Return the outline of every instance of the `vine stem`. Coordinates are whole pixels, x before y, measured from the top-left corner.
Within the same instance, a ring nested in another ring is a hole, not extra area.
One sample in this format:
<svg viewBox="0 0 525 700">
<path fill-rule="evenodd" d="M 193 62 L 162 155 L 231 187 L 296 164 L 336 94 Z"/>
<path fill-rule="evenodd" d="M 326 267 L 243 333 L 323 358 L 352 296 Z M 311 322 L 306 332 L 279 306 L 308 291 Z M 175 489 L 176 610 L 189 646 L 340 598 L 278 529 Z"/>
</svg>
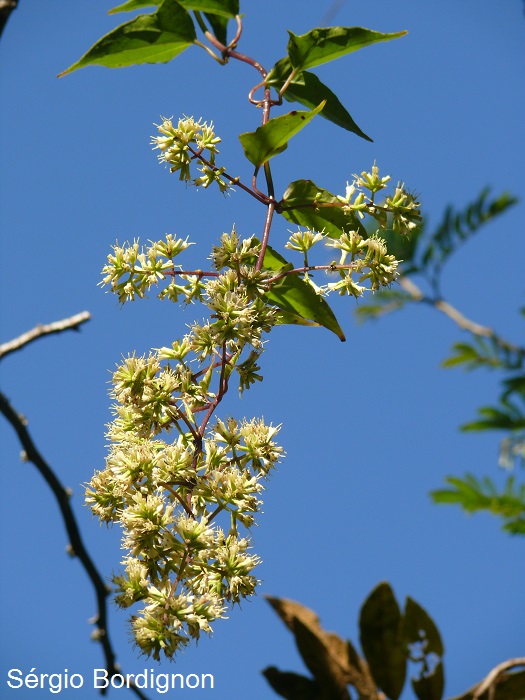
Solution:
<svg viewBox="0 0 525 700">
<path fill-rule="evenodd" d="M 240 188 L 262 203 L 267 205 L 267 198 L 261 193 L 254 191 L 242 183 L 238 177 L 233 177 L 225 172 L 221 173 L 231 184 Z M 189 145 L 188 148 L 195 158 L 197 158 L 215 172 L 221 170 L 204 157 L 201 152 L 194 149 Z"/>
</svg>

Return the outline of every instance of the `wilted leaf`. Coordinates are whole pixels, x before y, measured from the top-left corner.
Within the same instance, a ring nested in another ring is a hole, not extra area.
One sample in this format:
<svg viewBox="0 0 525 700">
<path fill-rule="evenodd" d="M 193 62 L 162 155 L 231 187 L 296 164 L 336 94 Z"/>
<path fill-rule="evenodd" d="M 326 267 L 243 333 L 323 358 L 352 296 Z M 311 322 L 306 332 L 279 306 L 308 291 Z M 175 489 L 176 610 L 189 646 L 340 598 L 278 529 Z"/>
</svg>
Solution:
<svg viewBox="0 0 525 700">
<path fill-rule="evenodd" d="M 294 635 L 297 646 L 303 660 L 317 682 L 321 691 L 315 700 L 349 700 L 350 696 L 346 687 L 353 680 L 361 681 L 362 675 L 359 667 L 355 667 L 350 663 L 347 643 L 334 633 L 327 632 L 321 627 L 317 615 L 310 609 L 294 601 L 279 598 L 267 597 L 267 599 L 279 616 Z M 360 685 L 366 689 L 365 682 Z"/>
</svg>

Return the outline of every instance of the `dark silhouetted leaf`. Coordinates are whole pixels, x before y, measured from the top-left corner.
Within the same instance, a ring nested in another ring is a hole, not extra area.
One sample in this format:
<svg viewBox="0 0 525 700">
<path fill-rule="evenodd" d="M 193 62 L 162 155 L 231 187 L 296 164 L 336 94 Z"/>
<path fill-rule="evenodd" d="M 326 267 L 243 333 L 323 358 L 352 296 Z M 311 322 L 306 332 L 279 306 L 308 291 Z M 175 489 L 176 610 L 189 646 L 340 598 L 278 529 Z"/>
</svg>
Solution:
<svg viewBox="0 0 525 700">
<path fill-rule="evenodd" d="M 444 688 L 444 673 L 441 661 L 444 651 L 441 637 L 436 625 L 425 609 L 412 599 L 407 597 L 404 611 L 402 627 L 402 634 L 414 657 L 420 658 L 421 669 L 417 678 L 412 679 L 412 686 L 419 700 L 441 700 Z"/>
<path fill-rule="evenodd" d="M 405 640 L 408 644 L 412 644 L 423 641 L 425 645 L 425 653 L 433 653 L 440 657 L 443 657 L 444 649 L 440 634 L 436 625 L 424 608 L 411 598 L 407 597 L 405 606 L 402 629 Z"/>
<path fill-rule="evenodd" d="M 419 700 L 441 700 L 444 688 L 444 674 L 443 665 L 440 661 L 428 676 L 422 676 L 417 679 L 412 679 L 411 683 L 414 691 Z"/>
<path fill-rule="evenodd" d="M 289 672 L 283 672 L 275 667 L 269 667 L 262 671 L 262 672 L 269 684 L 276 693 L 287 700 L 318 700 L 321 696 L 321 689 L 316 681 L 301 675 Z"/>
<path fill-rule="evenodd" d="M 403 689 L 406 673 L 407 650 L 402 635 L 402 617 L 400 609 L 389 584 L 384 581 L 374 589 L 363 605 L 360 616 L 360 636 L 361 646 L 373 677 L 376 683 L 391 700 L 397 700 Z"/>
</svg>

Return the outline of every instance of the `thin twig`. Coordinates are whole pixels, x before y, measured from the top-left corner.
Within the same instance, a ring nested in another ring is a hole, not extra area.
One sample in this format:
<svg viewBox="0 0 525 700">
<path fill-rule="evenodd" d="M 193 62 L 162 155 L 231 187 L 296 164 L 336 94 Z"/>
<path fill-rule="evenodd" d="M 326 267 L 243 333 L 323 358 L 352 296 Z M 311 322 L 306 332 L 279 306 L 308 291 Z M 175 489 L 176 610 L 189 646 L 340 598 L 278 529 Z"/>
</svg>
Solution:
<svg viewBox="0 0 525 700">
<path fill-rule="evenodd" d="M 18 4 L 18 0 L 0 0 L 0 37 L 12 11 L 16 8 Z"/>
<path fill-rule="evenodd" d="M 19 350 L 40 337 L 51 334 L 60 333 L 67 330 L 73 330 L 78 331 L 80 325 L 90 320 L 91 316 L 89 312 L 85 311 L 62 320 L 46 324 L 40 324 L 16 338 L 0 345 L 0 360 L 11 353 Z"/>
<path fill-rule="evenodd" d="M 415 301 L 424 303 L 432 306 L 443 313 L 458 325 L 461 329 L 466 330 L 477 336 L 489 338 L 501 348 L 508 351 L 525 354 L 525 349 L 510 343 L 497 334 L 494 330 L 489 327 L 476 323 L 465 316 L 457 309 L 447 302 L 440 298 L 435 298 L 425 295 L 423 291 L 411 280 L 402 275 L 397 278 L 400 285 Z"/>
<path fill-rule="evenodd" d="M 24 459 L 32 463 L 41 474 L 54 495 L 59 507 L 69 540 L 69 551 L 79 559 L 93 586 L 97 603 L 97 614 L 95 618 L 96 638 L 101 644 L 105 660 L 105 667 L 110 678 L 121 671 L 116 662 L 116 656 L 109 638 L 107 615 L 107 601 L 110 591 L 84 545 L 76 519 L 70 504 L 71 493 L 64 486 L 37 448 L 29 432 L 26 418 L 17 412 L 4 394 L 0 391 L 0 412 L 12 426 L 16 433 L 23 449 Z M 11 341 L 0 345 L 0 359 L 24 347 L 31 342 L 46 335 L 71 330 L 78 330 L 78 326 L 92 318 L 88 312 L 82 312 L 66 319 L 45 325 L 40 325 Z M 146 695 L 131 682 L 129 688 L 142 700 L 148 700 Z M 101 694 L 106 695 L 107 688 L 102 688 Z"/>
<path fill-rule="evenodd" d="M 267 198 L 261 193 L 257 193 L 252 190 L 241 182 L 239 177 L 231 177 L 228 173 L 224 172 L 220 174 L 227 179 L 233 186 L 238 186 L 256 199 L 264 204 L 267 204 Z M 219 172 L 220 168 L 213 164 L 202 155 L 201 151 L 197 151 L 188 144 L 187 149 L 193 154 L 194 158 L 197 158 L 208 167 L 215 172 Z"/>
<path fill-rule="evenodd" d="M 355 268 L 355 263 L 350 263 L 348 264 L 339 264 L 321 265 L 305 266 L 285 271 L 268 280 L 268 284 L 272 285 L 277 281 L 289 275 L 304 273 L 312 271 L 323 271 L 334 272 L 338 270 L 345 270 L 347 271 Z"/>
<path fill-rule="evenodd" d="M 77 522 L 70 505 L 70 493 L 63 485 L 37 448 L 27 428 L 26 419 L 14 409 L 5 395 L 0 391 L 0 411 L 11 425 L 15 431 L 24 450 L 24 457 L 36 467 L 50 488 L 58 504 L 69 539 L 71 552 L 78 558 L 86 572 L 94 588 L 97 601 L 97 614 L 95 620 L 97 631 L 96 637 L 101 643 L 105 659 L 105 666 L 109 677 L 121 672 L 116 663 L 116 657 L 109 638 L 108 629 L 106 600 L 110 593 L 110 589 L 106 584 L 88 553 L 82 540 Z M 148 700 L 146 696 L 135 686 L 129 685 L 141 700 Z M 101 689 L 101 695 L 105 694 L 107 689 Z"/>
</svg>

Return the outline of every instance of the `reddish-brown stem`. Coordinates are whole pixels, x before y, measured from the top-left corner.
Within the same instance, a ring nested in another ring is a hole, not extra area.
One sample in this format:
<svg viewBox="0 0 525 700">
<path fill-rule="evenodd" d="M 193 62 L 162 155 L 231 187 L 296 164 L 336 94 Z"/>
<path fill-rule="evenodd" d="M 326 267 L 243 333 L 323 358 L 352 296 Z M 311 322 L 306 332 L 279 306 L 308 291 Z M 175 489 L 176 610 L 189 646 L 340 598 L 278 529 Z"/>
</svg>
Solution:
<svg viewBox="0 0 525 700">
<path fill-rule="evenodd" d="M 168 490 L 179 502 L 184 509 L 191 518 L 195 517 L 192 511 L 184 501 L 182 497 L 178 493 L 178 492 L 171 488 L 170 484 L 165 483 L 161 484 L 164 488 Z"/>
<path fill-rule="evenodd" d="M 222 355 L 220 364 L 221 366 L 221 370 L 219 382 L 219 388 L 215 400 L 211 403 L 200 427 L 199 432 L 202 439 L 206 427 L 213 413 L 227 391 L 228 387 L 228 382 L 225 378 L 225 369 L 228 362 L 227 356 L 226 345 L 223 343 L 222 350 Z"/>
<path fill-rule="evenodd" d="M 258 191 L 254 192 L 248 187 L 242 183 L 238 177 L 233 177 L 225 172 L 220 174 L 227 179 L 231 184 L 237 186 L 255 198 L 262 203 L 266 204 L 268 198 Z M 215 172 L 219 171 L 220 169 L 203 156 L 201 152 L 194 150 L 189 144 L 188 149 L 194 156 Z"/>
<path fill-rule="evenodd" d="M 276 276 L 268 280 L 268 284 L 271 285 L 282 278 L 292 274 L 298 274 L 311 271 L 319 271 L 323 270 L 327 271 L 348 270 L 355 269 L 355 264 L 353 263 L 345 265 L 334 264 L 328 265 L 305 266 L 303 267 L 297 268 L 283 272 Z"/>
<path fill-rule="evenodd" d="M 276 203 L 274 199 L 269 204 L 264 228 L 263 235 L 261 243 L 261 248 L 256 265 L 256 270 L 261 270 L 268 243 L 272 220 L 275 209 Z"/>
<path fill-rule="evenodd" d="M 185 424 L 192 435 L 194 439 L 199 439 L 200 435 L 195 428 L 188 419 L 184 412 L 180 408 L 177 404 L 175 399 L 170 402 L 170 405 L 175 409 L 176 413 L 176 418 L 174 417 L 175 420 L 180 418 Z"/>
<path fill-rule="evenodd" d="M 221 273 L 217 272 L 197 270 L 189 271 L 181 271 L 173 270 L 165 272 L 166 276 L 172 276 L 181 275 L 196 276 L 200 279 L 203 277 L 218 277 Z"/>
</svg>

